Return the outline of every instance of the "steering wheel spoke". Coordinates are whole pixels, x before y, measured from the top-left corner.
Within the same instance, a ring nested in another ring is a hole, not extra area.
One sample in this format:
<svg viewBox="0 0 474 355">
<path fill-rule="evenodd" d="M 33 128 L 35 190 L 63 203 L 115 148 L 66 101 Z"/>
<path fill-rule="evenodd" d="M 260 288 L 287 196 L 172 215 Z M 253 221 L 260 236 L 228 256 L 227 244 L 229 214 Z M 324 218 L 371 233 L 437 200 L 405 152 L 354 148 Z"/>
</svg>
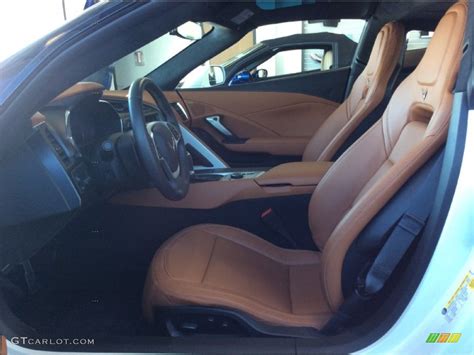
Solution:
<svg viewBox="0 0 474 355">
<path fill-rule="evenodd" d="M 164 196 L 172 200 L 178 200 L 184 198 L 189 188 L 191 168 L 179 124 L 168 101 L 161 90 L 148 78 L 141 78 L 132 83 L 129 92 L 129 109 L 133 132 L 135 137 L 135 142 L 140 159 L 151 180 Z M 145 90 L 149 92 L 164 115 L 165 121 L 146 123 L 145 117 L 143 113 L 143 94 Z"/>
</svg>

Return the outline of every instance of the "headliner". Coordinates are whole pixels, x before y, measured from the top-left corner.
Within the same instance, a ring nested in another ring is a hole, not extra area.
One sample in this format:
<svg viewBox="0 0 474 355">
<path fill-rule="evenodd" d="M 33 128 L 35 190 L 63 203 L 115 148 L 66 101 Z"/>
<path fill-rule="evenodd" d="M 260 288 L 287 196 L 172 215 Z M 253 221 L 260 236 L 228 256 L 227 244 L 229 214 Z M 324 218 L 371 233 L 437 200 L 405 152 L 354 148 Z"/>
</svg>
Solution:
<svg viewBox="0 0 474 355">
<path fill-rule="evenodd" d="M 256 27 L 272 23 L 302 20 L 337 19 L 367 19 L 373 16 L 387 22 L 396 20 L 402 22 L 407 29 L 413 29 L 432 30 L 449 6 L 456 1 L 444 0 L 402 0 L 380 1 L 338 1 L 324 0 L 316 3 L 272 10 L 264 10 L 258 7 L 254 1 L 228 2 L 221 2 L 211 1 L 206 4 L 209 11 L 206 15 L 207 18 L 194 18 L 198 21 L 208 20 L 240 32 L 247 32 Z M 249 19 L 239 24 L 233 19 L 244 11 L 253 13 Z"/>
</svg>

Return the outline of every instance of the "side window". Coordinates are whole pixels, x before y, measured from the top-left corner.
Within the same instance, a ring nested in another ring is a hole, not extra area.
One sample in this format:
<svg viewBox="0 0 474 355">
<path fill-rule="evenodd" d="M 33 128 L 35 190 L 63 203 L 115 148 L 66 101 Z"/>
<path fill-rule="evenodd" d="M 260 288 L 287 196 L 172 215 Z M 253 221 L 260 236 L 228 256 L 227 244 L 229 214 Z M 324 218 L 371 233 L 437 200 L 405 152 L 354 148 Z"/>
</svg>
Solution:
<svg viewBox="0 0 474 355">
<path fill-rule="evenodd" d="M 412 30 L 407 33 L 407 51 L 421 49 L 426 49 L 434 33 L 434 32 L 430 31 L 426 31 Z"/>
<path fill-rule="evenodd" d="M 415 69 L 418 64 L 421 60 L 430 42 L 434 32 L 416 30 L 412 30 L 407 33 L 407 44 L 404 61 L 403 70 L 408 73 Z"/>
<path fill-rule="evenodd" d="M 261 76 L 268 77 L 273 77 L 277 76 L 295 74 L 308 71 L 320 70 L 331 70 L 333 67 L 333 62 L 332 49 L 313 48 L 315 49 L 296 49 L 281 51 L 257 66 L 256 70 L 261 72 L 264 71 L 264 75 L 260 74 Z"/>
<path fill-rule="evenodd" d="M 332 70 L 350 65 L 356 48 L 366 22 L 362 20 L 343 19 L 339 20 L 297 21 L 261 26 L 250 32 L 239 41 L 202 65 L 196 68 L 183 78 L 178 88 L 203 88 L 222 85 L 232 85 L 262 80 L 278 76 L 296 74 L 304 72 Z"/>
</svg>

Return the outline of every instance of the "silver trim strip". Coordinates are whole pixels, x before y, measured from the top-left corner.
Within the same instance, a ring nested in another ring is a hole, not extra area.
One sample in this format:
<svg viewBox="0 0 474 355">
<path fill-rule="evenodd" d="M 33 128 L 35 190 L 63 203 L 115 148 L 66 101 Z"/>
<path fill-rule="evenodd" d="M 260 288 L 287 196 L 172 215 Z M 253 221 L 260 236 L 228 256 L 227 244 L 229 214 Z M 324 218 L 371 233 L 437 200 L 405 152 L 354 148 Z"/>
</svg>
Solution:
<svg viewBox="0 0 474 355">
<path fill-rule="evenodd" d="M 213 165 L 211 167 L 199 166 L 194 165 L 194 170 L 210 169 L 215 168 L 228 168 L 229 166 L 213 151 L 183 124 L 180 124 L 182 134 L 185 144 L 189 144 L 207 160 Z"/>
</svg>

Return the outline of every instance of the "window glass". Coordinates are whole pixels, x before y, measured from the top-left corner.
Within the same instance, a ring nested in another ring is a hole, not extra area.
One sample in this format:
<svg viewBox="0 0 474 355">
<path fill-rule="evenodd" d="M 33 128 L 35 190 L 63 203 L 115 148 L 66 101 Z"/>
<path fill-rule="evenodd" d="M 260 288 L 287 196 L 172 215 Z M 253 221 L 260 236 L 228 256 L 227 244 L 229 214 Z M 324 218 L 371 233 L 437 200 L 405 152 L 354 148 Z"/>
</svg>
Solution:
<svg viewBox="0 0 474 355">
<path fill-rule="evenodd" d="M 269 40 L 279 40 L 285 45 L 292 45 L 291 41 L 285 42 L 285 37 L 292 35 L 299 35 L 321 33 L 331 33 L 340 35 L 340 43 L 349 46 L 354 49 L 359 41 L 365 25 L 365 20 L 343 19 L 344 20 L 316 21 L 295 21 L 261 26 L 250 32 L 239 41 L 188 74 L 180 83 L 179 88 L 202 88 L 224 84 L 208 78 L 213 78 L 218 66 L 220 72 L 224 73 L 225 82 L 233 81 L 228 75 L 235 75 L 234 69 L 239 67 L 239 61 L 262 48 L 266 45 L 270 45 Z M 253 68 L 240 68 L 249 72 L 250 76 L 245 76 L 251 79 L 261 80 L 267 77 L 291 74 L 315 70 L 328 70 L 335 69 L 335 62 L 334 53 L 331 47 L 327 45 L 312 46 L 311 43 L 301 46 L 305 48 L 278 51 L 274 56 L 265 58 L 260 63 L 256 63 Z M 266 69 L 266 76 L 256 76 L 259 69 Z M 345 65 L 349 61 L 344 57 L 339 63 Z M 350 56 L 354 53 L 345 51 L 346 56 Z M 274 41 L 271 45 L 276 45 Z M 342 55 L 344 51 L 339 51 Z"/>
<path fill-rule="evenodd" d="M 325 55 L 326 52 L 331 52 L 331 50 L 326 51 L 323 49 L 300 49 L 281 51 L 261 64 L 257 66 L 257 70 L 264 69 L 267 73 L 267 77 L 300 73 L 302 72 L 316 70 L 330 70 L 333 62 L 323 65 L 323 59 L 327 60 L 331 58 L 331 54 Z"/>
<path fill-rule="evenodd" d="M 129 86 L 136 79 L 145 76 L 166 62 L 196 41 L 211 30 L 212 26 L 206 23 L 199 23 L 187 22 L 174 31 L 165 34 L 142 47 L 118 60 L 108 67 L 102 69 L 85 79 L 85 81 L 93 81 L 103 84 L 106 88 L 115 89 L 123 89 Z M 199 35 L 195 37 L 191 35 Z M 194 31 L 199 31 L 199 34 Z"/>
<path fill-rule="evenodd" d="M 428 45 L 434 33 L 434 32 L 430 31 L 426 31 L 412 30 L 407 33 L 407 51 L 427 48 Z"/>
</svg>

